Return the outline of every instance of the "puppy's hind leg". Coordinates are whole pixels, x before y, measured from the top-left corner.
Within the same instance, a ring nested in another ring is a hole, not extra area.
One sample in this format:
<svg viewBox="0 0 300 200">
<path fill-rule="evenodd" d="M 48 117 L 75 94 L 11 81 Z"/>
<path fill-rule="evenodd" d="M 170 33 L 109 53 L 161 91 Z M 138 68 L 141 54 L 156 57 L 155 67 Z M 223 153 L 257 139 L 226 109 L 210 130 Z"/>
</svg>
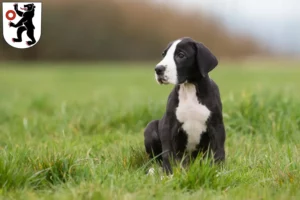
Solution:
<svg viewBox="0 0 300 200">
<path fill-rule="evenodd" d="M 161 162 L 162 158 L 161 154 L 162 152 L 162 147 L 160 139 L 159 140 L 158 125 L 159 121 L 157 120 L 156 120 L 149 122 L 145 129 L 144 134 L 144 141 L 145 149 L 147 153 L 151 159 L 153 158 L 156 160 Z M 147 174 L 152 174 L 154 173 L 154 169 L 152 167 Z"/>
<path fill-rule="evenodd" d="M 144 141 L 145 149 L 150 158 L 154 158 L 154 157 L 158 156 L 157 159 L 161 159 L 162 147 L 161 142 L 159 138 L 158 129 L 158 120 L 154 120 L 149 123 L 148 124 L 145 129 L 144 134 Z"/>
</svg>

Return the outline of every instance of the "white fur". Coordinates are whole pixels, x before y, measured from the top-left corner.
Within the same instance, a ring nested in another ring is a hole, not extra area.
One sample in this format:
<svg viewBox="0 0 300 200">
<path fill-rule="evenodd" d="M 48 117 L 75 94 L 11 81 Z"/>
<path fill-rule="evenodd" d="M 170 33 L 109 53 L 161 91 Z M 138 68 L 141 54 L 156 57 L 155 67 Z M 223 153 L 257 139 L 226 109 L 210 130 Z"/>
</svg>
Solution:
<svg viewBox="0 0 300 200">
<path fill-rule="evenodd" d="M 150 168 L 148 171 L 147 176 L 153 176 L 155 173 L 155 169 L 154 168 Z M 160 179 L 163 180 L 166 178 L 171 179 L 173 178 L 173 174 L 166 176 L 161 176 Z"/>
<path fill-rule="evenodd" d="M 148 171 L 147 175 L 151 175 L 150 176 L 154 175 L 155 171 L 155 169 L 154 168 L 150 168 Z"/>
<path fill-rule="evenodd" d="M 173 43 L 168 50 L 165 56 L 157 65 L 162 65 L 166 67 L 165 74 L 164 72 L 164 77 L 167 83 L 177 84 L 178 80 L 177 75 L 177 69 L 176 64 L 174 58 L 174 54 L 177 46 L 181 41 L 182 40 L 177 40 L 173 42 Z M 157 77 L 156 75 L 156 79 L 157 81 Z"/>
<path fill-rule="evenodd" d="M 196 90 L 195 85 L 187 83 L 183 83 L 185 84 L 180 85 L 179 94 L 179 104 L 176 113 L 177 118 L 182 124 L 183 122 L 182 129 L 186 132 L 188 136 L 187 143 L 187 151 L 192 151 L 196 150 L 196 146 L 199 144 L 202 133 L 206 131 L 207 127 L 206 126 L 206 122 L 210 115 L 210 112 L 207 107 L 201 104 L 198 100 L 196 94 Z"/>
<path fill-rule="evenodd" d="M 164 180 L 165 178 L 172 179 L 173 178 L 173 174 L 166 176 L 161 176 L 161 180 Z"/>
</svg>

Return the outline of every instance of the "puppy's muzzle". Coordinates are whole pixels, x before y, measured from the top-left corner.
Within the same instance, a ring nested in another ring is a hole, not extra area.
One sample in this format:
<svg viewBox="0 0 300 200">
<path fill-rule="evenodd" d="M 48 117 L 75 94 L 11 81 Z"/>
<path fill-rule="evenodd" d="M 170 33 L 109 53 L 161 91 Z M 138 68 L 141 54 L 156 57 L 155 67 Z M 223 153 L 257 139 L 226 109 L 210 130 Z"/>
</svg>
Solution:
<svg viewBox="0 0 300 200">
<path fill-rule="evenodd" d="M 158 65 L 155 67 L 155 71 L 158 76 L 163 76 L 165 71 L 166 67 L 162 65 Z"/>
<path fill-rule="evenodd" d="M 157 81 L 161 84 L 166 83 L 167 80 L 166 79 L 165 75 L 164 75 L 166 68 L 164 65 L 157 65 L 155 68 L 156 77 Z"/>
</svg>

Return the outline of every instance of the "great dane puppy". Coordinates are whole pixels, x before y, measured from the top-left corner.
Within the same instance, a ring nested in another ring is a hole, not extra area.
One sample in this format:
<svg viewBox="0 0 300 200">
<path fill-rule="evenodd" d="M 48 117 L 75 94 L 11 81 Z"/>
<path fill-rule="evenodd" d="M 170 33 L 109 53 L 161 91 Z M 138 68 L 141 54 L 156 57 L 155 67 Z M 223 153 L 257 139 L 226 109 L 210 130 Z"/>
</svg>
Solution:
<svg viewBox="0 0 300 200">
<path fill-rule="evenodd" d="M 216 83 L 209 77 L 208 73 L 218 65 L 218 61 L 209 49 L 204 44 L 194 41 L 192 38 L 184 37 L 170 43 L 162 53 L 163 59 L 159 62 L 155 68 L 155 78 L 159 84 L 174 84 L 174 88 L 169 95 L 164 116 L 159 120 L 155 120 L 148 123 L 144 131 L 144 143 L 146 151 L 151 158 L 155 158 L 161 162 L 164 172 L 169 175 L 174 174 L 171 165 L 171 161 L 182 160 L 187 153 L 189 158 L 195 159 L 200 152 L 203 155 L 210 155 L 212 151 L 214 160 L 217 163 L 225 160 L 225 150 L 224 148 L 226 135 L 224 125 L 222 113 L 222 106 L 219 89 Z"/>
</svg>

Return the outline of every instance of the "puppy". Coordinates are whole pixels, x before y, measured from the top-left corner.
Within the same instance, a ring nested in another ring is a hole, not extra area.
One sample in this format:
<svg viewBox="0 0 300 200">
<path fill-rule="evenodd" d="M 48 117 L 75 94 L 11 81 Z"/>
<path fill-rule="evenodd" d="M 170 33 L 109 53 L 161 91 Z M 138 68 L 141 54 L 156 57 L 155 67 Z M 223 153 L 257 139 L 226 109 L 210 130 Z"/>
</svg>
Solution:
<svg viewBox="0 0 300 200">
<path fill-rule="evenodd" d="M 169 95 L 165 112 L 161 119 L 152 121 L 148 123 L 144 131 L 144 141 L 145 149 L 150 158 L 156 158 L 162 165 L 163 171 L 167 174 L 173 174 L 171 165 L 171 161 L 182 160 L 186 152 L 191 159 L 195 159 L 199 153 L 206 155 L 212 151 L 214 160 L 218 163 L 225 160 L 225 150 L 224 148 L 226 135 L 224 125 L 222 113 L 222 106 L 219 89 L 215 82 L 209 77 L 208 73 L 218 65 L 218 61 L 209 49 L 201 43 L 194 41 L 192 38 L 184 37 L 170 43 L 162 54 L 162 59 L 155 68 L 155 78 L 159 84 L 174 84 L 174 88 Z"/>
</svg>

